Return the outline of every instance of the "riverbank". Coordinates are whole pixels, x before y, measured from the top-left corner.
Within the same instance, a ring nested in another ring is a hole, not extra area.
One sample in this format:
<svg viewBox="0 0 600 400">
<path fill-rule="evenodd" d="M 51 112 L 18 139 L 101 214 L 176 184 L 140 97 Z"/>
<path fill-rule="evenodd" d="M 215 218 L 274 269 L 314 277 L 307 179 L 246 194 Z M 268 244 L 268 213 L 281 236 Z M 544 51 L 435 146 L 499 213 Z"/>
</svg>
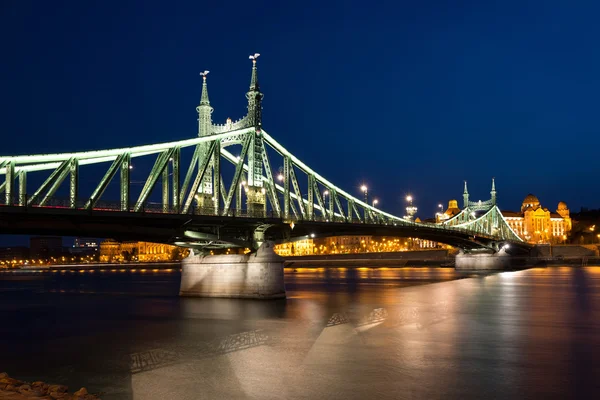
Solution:
<svg viewBox="0 0 600 400">
<path fill-rule="evenodd" d="M 285 257 L 284 267 L 304 267 L 317 266 L 321 267 L 334 266 L 386 266 L 393 267 L 416 266 L 441 266 L 454 267 L 454 257 L 449 255 L 448 250 L 427 250 L 423 251 L 417 251 L 374 253 L 341 254 L 325 255 L 316 255 Z"/>
<path fill-rule="evenodd" d="M 73 393 L 68 393 L 68 387 L 63 385 L 54 384 L 50 384 L 40 381 L 30 383 L 9 377 L 7 373 L 0 373 L 0 399 L 5 400 L 27 400 L 38 399 L 77 400 L 101 400 L 98 396 L 93 394 L 89 394 L 85 386 Z"/>
</svg>

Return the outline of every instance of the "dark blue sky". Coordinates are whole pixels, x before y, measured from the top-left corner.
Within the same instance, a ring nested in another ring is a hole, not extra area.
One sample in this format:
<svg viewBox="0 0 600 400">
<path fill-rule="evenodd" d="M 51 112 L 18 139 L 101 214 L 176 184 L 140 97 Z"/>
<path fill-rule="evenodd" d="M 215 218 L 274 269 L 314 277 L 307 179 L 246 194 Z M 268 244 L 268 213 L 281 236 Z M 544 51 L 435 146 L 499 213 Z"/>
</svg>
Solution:
<svg viewBox="0 0 600 400">
<path fill-rule="evenodd" d="M 434 214 L 437 203 L 461 196 L 463 179 L 468 180 L 473 200 L 489 198 L 490 177 L 495 176 L 501 208 L 516 210 L 530 191 L 553 211 L 562 199 L 573 209 L 600 206 L 599 165 L 600 30 L 598 2 L 530 1 L 483 1 L 391 2 L 387 4 L 345 1 L 260 2 L 198 1 L 186 2 L 40 2 L 7 0 L 0 3 L 0 33 L 2 40 L 0 109 L 3 155 L 121 147 L 190 138 L 197 134 L 196 112 L 201 86 L 199 71 L 210 69 L 209 84 L 214 121 L 243 116 L 250 71 L 249 53 L 259 52 L 260 85 L 265 94 L 263 127 L 303 161 L 340 186 L 358 194 L 358 187 L 364 180 L 385 210 L 402 215 L 404 195 L 412 193 L 423 216 Z"/>
</svg>

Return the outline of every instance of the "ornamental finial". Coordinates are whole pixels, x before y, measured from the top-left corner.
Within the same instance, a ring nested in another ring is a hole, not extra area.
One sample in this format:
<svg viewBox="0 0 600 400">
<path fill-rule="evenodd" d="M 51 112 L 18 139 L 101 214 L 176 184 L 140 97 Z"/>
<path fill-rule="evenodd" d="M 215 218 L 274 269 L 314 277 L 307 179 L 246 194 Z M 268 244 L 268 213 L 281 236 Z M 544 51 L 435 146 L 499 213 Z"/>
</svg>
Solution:
<svg viewBox="0 0 600 400">
<path fill-rule="evenodd" d="M 252 60 L 254 65 L 256 64 L 257 58 L 261 55 L 258 53 L 253 54 L 255 55 L 250 55 L 249 58 L 250 59 Z"/>
<path fill-rule="evenodd" d="M 203 81 L 201 99 L 200 105 L 210 105 L 208 94 L 207 84 L 206 79 L 209 72 L 210 71 L 206 70 L 202 72 L 201 71 L 200 75 L 203 79 Z"/>
<path fill-rule="evenodd" d="M 253 54 L 255 55 L 250 55 L 248 58 L 252 60 L 253 64 L 251 77 L 250 90 L 252 92 L 260 92 L 257 74 L 257 68 L 256 64 L 257 58 L 261 55 L 258 53 Z"/>
</svg>

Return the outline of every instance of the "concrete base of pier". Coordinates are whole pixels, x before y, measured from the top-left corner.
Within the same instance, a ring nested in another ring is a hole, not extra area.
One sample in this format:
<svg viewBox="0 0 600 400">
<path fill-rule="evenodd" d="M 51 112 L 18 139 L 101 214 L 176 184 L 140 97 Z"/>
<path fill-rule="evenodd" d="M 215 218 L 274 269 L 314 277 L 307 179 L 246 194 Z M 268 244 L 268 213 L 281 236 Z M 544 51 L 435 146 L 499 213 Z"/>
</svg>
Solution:
<svg viewBox="0 0 600 400">
<path fill-rule="evenodd" d="M 217 297 L 259 299 L 266 299 L 285 298 L 283 259 L 274 252 L 272 243 L 266 242 L 254 253 L 243 255 L 191 255 L 183 260 L 180 292 L 180 296 Z"/>
<path fill-rule="evenodd" d="M 507 254 L 505 250 L 500 250 L 499 252 L 493 253 L 465 253 L 461 251 L 460 253 L 456 255 L 455 264 L 455 269 L 458 271 L 497 271 L 518 269 L 526 264 L 524 258 L 518 258 Z"/>
</svg>

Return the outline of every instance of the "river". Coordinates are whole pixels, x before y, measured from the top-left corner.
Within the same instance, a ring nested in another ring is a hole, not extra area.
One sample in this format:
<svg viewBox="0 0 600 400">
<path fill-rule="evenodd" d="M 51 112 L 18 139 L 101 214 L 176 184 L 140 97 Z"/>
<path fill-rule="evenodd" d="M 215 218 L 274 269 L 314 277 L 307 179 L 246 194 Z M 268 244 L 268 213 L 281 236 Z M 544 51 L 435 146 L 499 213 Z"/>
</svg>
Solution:
<svg viewBox="0 0 600 400">
<path fill-rule="evenodd" d="M 0 273 L 0 370 L 23 380 L 38 380 L 66 384 L 75 390 L 83 386 L 107 399 L 435 399 L 591 398 L 598 388 L 600 349 L 600 267 L 552 267 L 467 277 L 445 268 L 309 268 L 285 269 L 287 299 L 274 301 L 188 298 L 178 298 L 179 268 L 160 269 L 150 265 L 132 272 L 114 268 L 52 272 Z"/>
</svg>

